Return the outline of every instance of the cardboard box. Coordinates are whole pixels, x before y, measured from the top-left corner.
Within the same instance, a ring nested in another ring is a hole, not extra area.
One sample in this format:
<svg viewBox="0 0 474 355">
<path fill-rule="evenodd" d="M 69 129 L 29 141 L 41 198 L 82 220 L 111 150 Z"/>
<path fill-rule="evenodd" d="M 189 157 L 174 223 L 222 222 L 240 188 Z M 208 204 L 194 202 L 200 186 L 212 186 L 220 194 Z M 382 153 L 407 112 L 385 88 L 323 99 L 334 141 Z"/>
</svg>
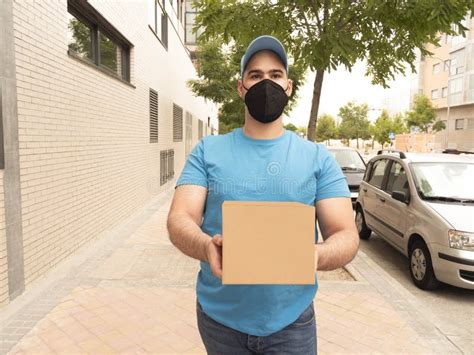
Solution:
<svg viewBox="0 0 474 355">
<path fill-rule="evenodd" d="M 315 268 L 314 259 L 315 237 L 315 207 L 297 202 L 233 201 L 225 201 L 222 206 L 223 267 L 222 284 L 315 284 Z"/>
</svg>

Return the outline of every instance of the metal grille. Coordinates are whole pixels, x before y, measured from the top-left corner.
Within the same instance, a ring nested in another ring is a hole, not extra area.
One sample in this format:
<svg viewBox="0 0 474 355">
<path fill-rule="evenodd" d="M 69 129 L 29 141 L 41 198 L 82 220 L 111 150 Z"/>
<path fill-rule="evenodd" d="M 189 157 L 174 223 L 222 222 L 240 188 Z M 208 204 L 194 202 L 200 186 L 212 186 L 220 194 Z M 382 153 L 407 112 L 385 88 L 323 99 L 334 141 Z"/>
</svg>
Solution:
<svg viewBox="0 0 474 355">
<path fill-rule="evenodd" d="M 174 176 L 174 150 L 170 149 L 172 150 L 168 150 L 167 155 L 167 180 L 169 180 L 173 178 Z"/>
<path fill-rule="evenodd" d="M 149 105 L 150 127 L 150 143 L 157 143 L 158 141 L 158 94 L 155 90 L 151 89 L 149 91 Z"/>
<path fill-rule="evenodd" d="M 174 152 L 173 148 L 168 150 L 160 151 L 160 186 L 166 183 L 166 182 L 174 177 Z"/>
<path fill-rule="evenodd" d="M 183 109 L 179 106 L 175 104 L 173 104 L 173 141 L 176 142 L 182 142 L 183 138 Z"/>
<path fill-rule="evenodd" d="M 166 183 L 167 169 L 168 168 L 167 163 L 167 151 L 160 151 L 160 186 Z"/>
<path fill-rule="evenodd" d="M 203 122 L 200 120 L 198 120 L 198 139 L 201 139 L 203 136 Z"/>
</svg>

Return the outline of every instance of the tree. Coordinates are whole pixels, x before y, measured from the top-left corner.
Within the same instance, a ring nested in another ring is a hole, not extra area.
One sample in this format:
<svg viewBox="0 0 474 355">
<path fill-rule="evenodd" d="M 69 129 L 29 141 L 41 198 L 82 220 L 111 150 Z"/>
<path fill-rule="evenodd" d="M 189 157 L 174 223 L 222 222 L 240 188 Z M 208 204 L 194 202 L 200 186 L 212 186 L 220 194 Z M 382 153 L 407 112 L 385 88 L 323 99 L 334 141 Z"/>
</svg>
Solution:
<svg viewBox="0 0 474 355">
<path fill-rule="evenodd" d="M 364 139 L 370 139 L 368 113 L 368 108 L 367 104 L 358 105 L 353 102 L 349 102 L 349 103 L 339 109 L 339 114 L 337 115 L 341 118 L 341 122 L 338 130 L 339 134 L 339 138 L 349 141 L 351 139 L 357 139 L 357 148 L 359 148 L 359 138 Z"/>
<path fill-rule="evenodd" d="M 432 129 L 434 132 L 438 132 L 445 129 L 446 128 L 446 124 L 442 121 L 437 120 L 433 125 Z"/>
<path fill-rule="evenodd" d="M 298 128 L 293 124 L 291 123 L 287 123 L 289 124 L 284 125 L 284 128 L 291 131 L 296 132 L 297 132 Z"/>
<path fill-rule="evenodd" d="M 237 43 L 231 45 L 225 46 L 221 38 L 215 38 L 207 42 L 198 41 L 197 56 L 197 72 L 199 79 L 193 80 L 189 80 L 187 83 L 193 93 L 220 104 L 218 115 L 219 123 L 219 133 L 223 134 L 243 125 L 244 121 L 245 104 L 238 94 L 237 89 L 237 81 L 240 76 L 240 60 L 245 50 L 243 46 Z M 288 105 L 285 110 L 286 113 L 290 112 L 296 101 L 298 88 L 303 84 L 304 69 L 299 65 L 291 65 L 289 69 L 289 77 L 293 82 L 293 92 Z"/>
<path fill-rule="evenodd" d="M 416 95 L 414 99 L 413 109 L 407 113 L 407 125 L 409 128 L 413 127 L 417 127 L 423 132 L 427 133 L 432 126 L 436 118 L 436 112 L 430 100 L 426 96 L 422 95 Z"/>
<path fill-rule="evenodd" d="M 271 34 L 279 38 L 297 63 L 316 72 L 313 88 L 312 104 L 308 125 L 308 139 L 314 141 L 322 85 L 325 72 L 343 65 L 350 70 L 358 60 L 367 60 L 367 75 L 372 77 L 372 82 L 388 88 L 387 81 L 393 79 L 396 73 L 405 73 L 405 62 L 415 73 L 416 52 L 418 48 L 423 56 L 433 54 L 424 48 L 426 43 L 439 44 L 439 32 L 455 35 L 456 31 L 452 29 L 451 24 L 455 24 L 463 36 L 468 29 L 461 24 L 469 10 L 474 11 L 474 4 L 473 0 L 441 1 L 343 1 L 239 0 L 216 1 L 212 0 L 195 0 L 193 4 L 198 12 L 196 24 L 203 31 L 200 37 L 207 41 L 217 37 L 225 43 L 247 44 L 258 35 Z"/>
<path fill-rule="evenodd" d="M 391 132 L 393 127 L 393 123 L 387 111 L 383 110 L 380 116 L 376 120 L 374 126 L 373 132 L 374 136 L 374 140 L 378 142 L 383 147 L 385 143 L 390 143 L 389 133 Z"/>
<path fill-rule="evenodd" d="M 408 130 L 405 123 L 405 119 L 402 113 L 398 113 L 393 117 L 392 126 L 392 132 L 394 132 L 396 134 L 403 134 L 408 132 Z"/>
<path fill-rule="evenodd" d="M 324 114 L 319 117 L 317 124 L 316 131 L 316 140 L 319 142 L 329 141 L 330 139 L 334 139 L 336 136 L 336 124 L 334 118 L 328 114 Z"/>
</svg>

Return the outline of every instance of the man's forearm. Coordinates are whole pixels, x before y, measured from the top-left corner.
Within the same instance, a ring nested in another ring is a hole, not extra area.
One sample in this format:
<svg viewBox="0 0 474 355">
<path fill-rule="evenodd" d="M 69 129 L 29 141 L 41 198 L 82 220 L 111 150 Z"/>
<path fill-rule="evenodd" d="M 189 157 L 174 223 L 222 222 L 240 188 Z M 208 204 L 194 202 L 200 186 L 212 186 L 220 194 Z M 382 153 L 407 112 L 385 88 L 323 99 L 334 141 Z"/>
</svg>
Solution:
<svg viewBox="0 0 474 355">
<path fill-rule="evenodd" d="M 349 263 L 355 256 L 357 252 L 359 244 L 359 236 L 353 232 L 349 231 L 340 231 L 330 236 L 322 243 L 316 244 L 317 255 L 318 259 L 317 265 L 318 270 L 325 271 L 333 270 L 341 267 Z"/>
<path fill-rule="evenodd" d="M 167 225 L 170 241 L 181 251 L 192 258 L 207 262 L 206 247 L 207 243 L 211 240 L 209 236 L 203 232 L 201 228 L 187 215 L 183 214 L 175 214 L 168 217 Z"/>
</svg>

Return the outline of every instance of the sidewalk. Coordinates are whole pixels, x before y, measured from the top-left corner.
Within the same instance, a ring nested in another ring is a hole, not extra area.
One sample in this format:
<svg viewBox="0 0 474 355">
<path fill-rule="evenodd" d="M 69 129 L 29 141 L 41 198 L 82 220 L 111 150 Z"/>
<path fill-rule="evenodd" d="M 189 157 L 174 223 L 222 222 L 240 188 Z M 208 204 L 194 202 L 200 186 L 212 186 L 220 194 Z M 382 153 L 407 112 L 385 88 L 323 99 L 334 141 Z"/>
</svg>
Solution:
<svg viewBox="0 0 474 355">
<path fill-rule="evenodd" d="M 11 303 L 0 314 L 0 354 L 78 354 L 82 353 L 101 354 L 152 354 L 206 354 L 197 329 L 195 311 L 195 281 L 200 263 L 176 251 L 167 238 L 166 219 L 173 191 L 172 187 L 119 228 L 100 240 L 95 241 Z M 441 334 L 409 293 L 363 253 L 359 253 L 348 269 L 356 281 L 321 281 L 315 302 L 317 316 L 318 354 L 352 353 L 461 354 L 459 350 Z"/>
</svg>

